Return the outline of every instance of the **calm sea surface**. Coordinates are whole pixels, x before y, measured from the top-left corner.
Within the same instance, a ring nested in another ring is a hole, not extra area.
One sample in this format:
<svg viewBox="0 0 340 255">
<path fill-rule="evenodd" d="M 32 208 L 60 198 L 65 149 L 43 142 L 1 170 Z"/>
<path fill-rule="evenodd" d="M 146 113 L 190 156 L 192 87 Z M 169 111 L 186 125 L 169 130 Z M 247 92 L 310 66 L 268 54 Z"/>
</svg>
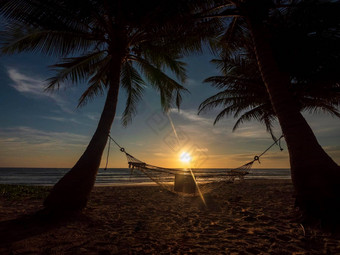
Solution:
<svg viewBox="0 0 340 255">
<path fill-rule="evenodd" d="M 0 168 L 0 184 L 14 184 L 37 185 L 53 185 L 70 169 L 56 168 Z M 135 170 L 132 174 L 129 168 L 112 168 L 106 170 L 100 169 L 96 181 L 96 185 L 135 185 L 152 183 L 149 178 L 142 173 Z M 290 179 L 290 169 L 250 169 L 250 174 L 245 177 L 247 179 Z M 201 174 L 218 175 L 224 172 L 227 169 L 196 169 L 194 173 Z M 211 177 L 210 180 L 214 180 L 214 177 Z"/>
</svg>

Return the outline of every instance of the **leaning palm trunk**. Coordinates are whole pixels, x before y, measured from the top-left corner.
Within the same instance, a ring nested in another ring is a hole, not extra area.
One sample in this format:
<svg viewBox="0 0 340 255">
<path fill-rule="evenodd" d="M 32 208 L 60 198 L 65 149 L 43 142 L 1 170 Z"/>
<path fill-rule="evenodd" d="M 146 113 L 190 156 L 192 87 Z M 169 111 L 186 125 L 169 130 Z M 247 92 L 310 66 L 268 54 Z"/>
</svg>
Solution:
<svg viewBox="0 0 340 255">
<path fill-rule="evenodd" d="M 135 114 L 145 86 L 149 85 L 160 92 L 162 109 L 168 110 L 173 101 L 179 108 L 181 101 L 181 92 L 187 91 L 183 86 L 164 72 L 169 69 L 182 83 L 186 77 L 184 64 L 180 59 L 186 53 L 199 50 L 202 42 L 219 33 L 222 24 L 218 21 L 199 22 L 187 18 L 191 14 L 210 7 L 214 3 L 199 1 L 195 4 L 190 1 L 159 1 L 155 0 L 139 1 L 106 1 L 100 0 L 82 1 L 81 6 L 73 1 L 42 1 L 2 0 L 0 4 L 0 15 L 7 19 L 1 35 L 3 53 L 10 54 L 18 52 L 39 52 L 49 55 L 54 55 L 61 58 L 54 66 L 57 75 L 49 79 L 48 89 L 52 90 L 57 88 L 66 81 L 73 83 L 86 80 L 89 86 L 78 101 L 80 107 L 106 87 L 108 91 L 106 102 L 98 127 L 86 150 L 74 167 L 55 185 L 44 203 L 45 207 L 54 211 L 76 210 L 81 209 L 86 205 L 90 192 L 93 187 L 110 129 L 115 115 L 119 85 L 128 93 L 122 121 L 126 126 Z"/>
<path fill-rule="evenodd" d="M 327 218 L 334 208 L 340 209 L 339 201 L 340 187 L 340 168 L 328 155 L 319 144 L 312 130 L 300 112 L 297 104 L 289 90 L 290 81 L 289 75 L 280 71 L 274 58 L 268 39 L 269 34 L 263 26 L 255 21 L 249 19 L 248 22 L 251 29 L 257 59 L 261 74 L 269 94 L 272 105 L 277 116 L 287 144 L 290 158 L 291 172 L 292 179 L 296 194 L 296 205 L 307 214 L 323 218 Z"/>
<path fill-rule="evenodd" d="M 115 116 L 119 90 L 120 70 L 120 65 L 111 68 L 113 74 L 111 74 L 111 83 L 110 83 L 103 111 L 97 128 L 86 150 L 75 165 L 53 188 L 49 195 L 44 202 L 45 208 L 54 212 L 63 211 L 61 212 L 82 210 L 86 205 L 91 191 L 93 188 L 98 170 L 100 165 L 102 154 L 107 142 L 109 132 Z"/>
</svg>

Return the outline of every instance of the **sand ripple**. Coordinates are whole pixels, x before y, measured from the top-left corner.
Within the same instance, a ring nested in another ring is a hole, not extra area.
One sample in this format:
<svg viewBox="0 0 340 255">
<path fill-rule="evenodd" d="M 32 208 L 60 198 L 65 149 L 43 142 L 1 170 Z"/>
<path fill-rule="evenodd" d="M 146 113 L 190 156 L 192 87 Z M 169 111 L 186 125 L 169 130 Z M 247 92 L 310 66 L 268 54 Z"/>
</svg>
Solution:
<svg viewBox="0 0 340 255">
<path fill-rule="evenodd" d="M 8 201 L 0 198 L 0 231 L 9 233 L 7 238 L 0 240 L 0 254 L 336 254 L 340 254 L 340 242 L 338 238 L 325 234 L 302 228 L 295 220 L 295 212 L 293 207 L 292 186 L 288 180 L 248 180 L 242 183 L 228 184 L 206 195 L 207 207 L 204 206 L 198 197 L 179 197 L 163 190 L 156 186 L 150 187 L 101 187 L 95 188 L 88 206 L 81 215 L 66 222 L 59 222 L 52 226 L 45 227 L 40 224 L 24 221 L 28 230 L 25 232 L 22 226 L 17 228 L 21 235 L 13 235 L 13 219 L 34 212 L 41 208 L 41 201 L 27 199 L 20 201 Z"/>
</svg>

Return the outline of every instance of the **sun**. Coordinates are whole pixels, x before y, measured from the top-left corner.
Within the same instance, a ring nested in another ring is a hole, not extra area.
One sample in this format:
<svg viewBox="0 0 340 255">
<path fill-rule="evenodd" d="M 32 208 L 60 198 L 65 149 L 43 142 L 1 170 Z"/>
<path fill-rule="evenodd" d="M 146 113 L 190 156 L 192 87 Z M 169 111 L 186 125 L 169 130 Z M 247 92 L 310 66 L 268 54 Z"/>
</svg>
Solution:
<svg viewBox="0 0 340 255">
<path fill-rule="evenodd" d="M 191 155 L 187 152 L 183 152 L 182 154 L 181 152 L 180 159 L 181 161 L 185 163 L 189 163 L 192 159 Z"/>
</svg>

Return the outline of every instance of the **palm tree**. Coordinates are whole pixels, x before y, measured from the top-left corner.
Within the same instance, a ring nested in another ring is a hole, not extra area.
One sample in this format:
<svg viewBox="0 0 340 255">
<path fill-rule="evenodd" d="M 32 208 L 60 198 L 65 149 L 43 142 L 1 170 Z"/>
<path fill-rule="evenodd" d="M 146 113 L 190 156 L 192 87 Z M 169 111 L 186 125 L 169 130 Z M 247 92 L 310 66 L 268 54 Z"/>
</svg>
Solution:
<svg viewBox="0 0 340 255">
<path fill-rule="evenodd" d="M 326 219 L 332 214 L 334 220 L 340 208 L 340 168 L 327 154 L 319 144 L 312 130 L 300 112 L 301 108 L 295 99 L 291 90 L 291 76 L 282 66 L 273 42 L 277 23 L 270 27 L 274 14 L 286 9 L 297 10 L 302 6 L 304 15 L 310 10 L 319 10 L 323 15 L 325 9 L 329 10 L 328 14 L 319 16 L 319 21 L 325 24 L 328 18 L 332 25 L 331 27 L 322 27 L 318 30 L 310 30 L 307 36 L 311 37 L 315 35 L 320 37 L 330 34 L 338 35 L 339 29 L 337 20 L 339 9 L 339 3 L 334 1 L 284 1 L 266 0 L 262 1 L 242 0 L 230 0 L 216 8 L 206 15 L 205 18 L 230 18 L 230 24 L 225 34 L 226 42 L 233 46 L 234 40 L 233 34 L 239 32 L 239 22 L 245 25 L 251 37 L 253 48 L 260 73 L 274 111 L 278 119 L 287 144 L 290 158 L 291 173 L 296 195 L 296 204 L 306 216 L 310 215 Z M 315 63 L 320 71 L 316 72 L 321 75 L 327 73 L 325 67 L 329 66 L 326 59 L 323 63 Z M 333 82 L 339 83 L 338 75 L 334 75 L 334 66 L 332 71 Z M 299 54 L 290 53 L 291 60 Z M 338 59 L 339 51 L 336 51 L 334 59 Z M 318 3 L 318 7 L 313 6 Z M 302 26 L 303 22 L 298 22 Z"/>
<path fill-rule="evenodd" d="M 217 108 L 222 109 L 215 118 L 214 125 L 221 119 L 228 116 L 233 115 L 234 118 L 238 118 L 233 128 L 234 132 L 244 121 L 257 120 L 264 124 L 267 130 L 271 135 L 274 140 L 276 140 L 273 131 L 273 122 L 277 120 L 276 115 L 271 104 L 270 99 L 258 68 L 254 54 L 245 50 L 239 50 L 236 55 L 233 54 L 230 56 L 224 52 L 223 59 L 216 59 L 212 61 L 220 68 L 222 75 L 218 76 L 208 77 L 205 81 L 218 89 L 223 90 L 208 98 L 200 104 L 198 114 Z M 304 85 L 293 79 L 291 87 L 294 97 L 300 107 L 300 111 L 317 112 L 327 112 L 332 116 L 340 118 L 340 113 L 337 108 L 340 101 L 340 88 L 336 86 L 325 87 L 321 86 L 312 86 L 307 90 Z"/>
<path fill-rule="evenodd" d="M 68 211 L 79 210 L 85 207 L 94 184 L 101 159 L 115 115 L 120 86 L 127 91 L 126 107 L 122 119 L 124 125 L 128 124 L 136 111 L 136 105 L 142 96 L 144 87 L 149 84 L 159 92 L 162 106 L 165 111 L 170 108 L 173 101 L 179 107 L 181 100 L 181 92 L 185 91 L 184 87 L 165 73 L 165 69 L 172 71 L 182 83 L 185 79 L 185 72 L 184 63 L 178 60 L 183 54 L 192 50 L 199 50 L 204 37 L 217 31 L 218 21 L 191 21 L 191 31 L 184 30 L 186 20 L 185 16 L 200 10 L 196 6 L 186 1 L 173 1 L 169 2 L 152 0 L 144 1 L 131 0 L 127 1 L 86 0 L 80 1 L 36 0 L 5 0 L 0 3 L 0 12 L 8 21 L 6 28 L 2 35 L 2 52 L 8 54 L 25 51 L 42 53 L 61 57 L 61 61 L 53 66 L 56 71 L 56 76 L 49 79 L 47 89 L 53 91 L 61 86 L 66 82 L 77 83 L 82 80 L 88 82 L 88 87 L 80 98 L 78 106 L 82 106 L 95 96 L 106 92 L 106 101 L 96 130 L 86 150 L 74 166 L 53 188 L 51 192 L 44 202 L 44 206 L 51 211 Z M 187 35 L 184 42 L 183 35 Z M 143 79 L 148 79 L 148 84 Z"/>
<path fill-rule="evenodd" d="M 275 141 L 275 139 L 272 128 L 275 115 L 268 95 L 257 66 L 256 59 L 252 58 L 246 58 L 238 55 L 236 56 L 229 56 L 222 59 L 216 59 L 211 62 L 215 63 L 219 68 L 223 75 L 206 78 L 205 82 L 209 83 L 221 91 L 214 95 L 209 97 L 200 104 L 198 114 L 217 108 L 222 110 L 217 115 L 214 121 L 214 125 L 223 118 L 231 115 L 235 118 L 238 118 L 233 128 L 233 132 L 245 121 L 249 121 L 253 119 L 257 120 L 264 124 L 267 130 L 272 136 Z"/>
</svg>

